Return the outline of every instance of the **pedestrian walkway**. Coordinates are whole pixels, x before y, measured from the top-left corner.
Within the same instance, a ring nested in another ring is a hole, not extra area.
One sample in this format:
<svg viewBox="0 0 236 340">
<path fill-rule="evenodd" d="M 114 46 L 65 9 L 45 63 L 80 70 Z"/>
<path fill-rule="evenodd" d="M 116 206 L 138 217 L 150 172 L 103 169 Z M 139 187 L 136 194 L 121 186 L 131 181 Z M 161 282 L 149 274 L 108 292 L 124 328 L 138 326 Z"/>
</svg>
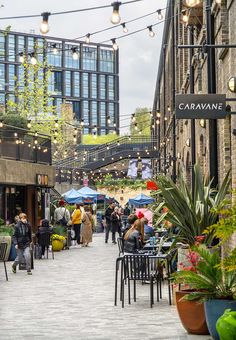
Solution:
<svg viewBox="0 0 236 340">
<path fill-rule="evenodd" d="M 21 271 L 16 274 L 11 273 L 11 263 L 8 263 L 9 281 L 6 283 L 2 264 L 0 264 L 0 340 L 32 340 L 36 339 L 93 340 L 172 340 L 197 340 L 210 339 L 210 337 L 194 336 L 187 335 L 180 322 L 174 305 L 169 307 L 167 297 L 160 302 L 155 304 L 153 308 L 149 308 L 149 290 L 147 285 L 137 287 L 137 302 L 127 305 L 122 309 L 120 304 L 115 308 L 114 303 L 114 276 L 115 260 L 118 254 L 117 246 L 104 243 L 104 235 L 96 234 L 90 248 L 80 248 L 75 247 L 59 253 L 55 253 L 55 260 L 45 259 L 35 261 L 35 269 L 32 276 L 27 276 L 25 271 Z"/>
</svg>

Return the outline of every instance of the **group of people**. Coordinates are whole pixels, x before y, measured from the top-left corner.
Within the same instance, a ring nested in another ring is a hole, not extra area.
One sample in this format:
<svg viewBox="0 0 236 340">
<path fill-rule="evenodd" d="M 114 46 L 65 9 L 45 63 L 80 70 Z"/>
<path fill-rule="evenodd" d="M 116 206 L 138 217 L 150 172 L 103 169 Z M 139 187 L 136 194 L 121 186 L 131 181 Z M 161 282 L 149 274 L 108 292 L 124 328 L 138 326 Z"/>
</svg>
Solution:
<svg viewBox="0 0 236 340">
<path fill-rule="evenodd" d="M 110 231 L 112 235 L 112 243 L 116 245 L 116 233 L 122 238 L 124 246 L 124 253 L 135 253 L 143 247 L 145 243 L 150 237 L 155 235 L 154 229 L 148 223 L 148 219 L 140 211 L 137 215 L 135 212 L 131 214 L 127 217 L 127 223 L 122 224 L 122 216 L 126 213 L 130 213 L 130 209 L 128 212 L 128 207 L 126 207 L 126 212 L 115 206 L 115 203 L 111 203 L 106 210 L 105 215 L 106 226 L 105 227 L 105 243 L 108 243 Z"/>
<path fill-rule="evenodd" d="M 81 203 L 75 205 L 75 209 L 71 216 L 69 210 L 65 206 L 65 201 L 61 200 L 59 202 L 59 207 L 55 209 L 54 218 L 55 224 L 66 226 L 71 224 L 74 235 L 73 239 L 80 245 L 87 247 L 92 240 L 92 236 L 94 225 L 94 221 L 93 214 L 90 207 Z"/>
</svg>

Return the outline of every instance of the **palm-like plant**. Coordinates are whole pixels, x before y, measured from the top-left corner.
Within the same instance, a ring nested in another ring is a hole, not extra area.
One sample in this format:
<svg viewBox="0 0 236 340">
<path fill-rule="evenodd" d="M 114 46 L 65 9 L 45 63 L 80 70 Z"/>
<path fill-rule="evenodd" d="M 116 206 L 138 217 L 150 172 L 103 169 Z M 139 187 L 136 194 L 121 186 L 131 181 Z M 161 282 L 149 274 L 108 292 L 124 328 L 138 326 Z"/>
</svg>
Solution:
<svg viewBox="0 0 236 340">
<path fill-rule="evenodd" d="M 216 223 L 218 216 L 217 210 L 222 207 L 222 203 L 228 190 L 230 182 L 229 173 L 226 176 L 219 189 L 213 188 L 212 180 L 210 180 L 206 177 L 203 176 L 199 165 L 197 163 L 194 167 L 195 177 L 194 189 L 194 194 L 185 181 L 183 174 L 180 175 L 176 185 L 168 176 L 158 176 L 157 181 L 157 185 L 159 189 L 156 193 L 157 203 L 154 207 L 154 213 L 158 218 L 157 225 L 166 219 L 179 229 L 178 241 L 192 245 L 194 244 L 196 236 L 201 235 L 206 228 Z M 163 207 L 167 207 L 167 211 L 163 213 Z M 212 233 L 209 233 L 207 237 L 209 241 Z"/>
<path fill-rule="evenodd" d="M 175 283 L 184 283 L 189 285 L 194 291 L 189 293 L 186 297 L 186 299 L 194 300 L 195 299 L 207 300 L 212 299 L 229 299 L 231 300 L 236 299 L 236 271 L 228 271 L 223 269 L 219 250 L 214 251 L 207 249 L 205 245 L 193 246 L 193 250 L 199 255 L 200 259 L 199 263 L 195 266 L 195 271 L 185 270 L 180 271 L 172 275 L 172 277 Z"/>
</svg>

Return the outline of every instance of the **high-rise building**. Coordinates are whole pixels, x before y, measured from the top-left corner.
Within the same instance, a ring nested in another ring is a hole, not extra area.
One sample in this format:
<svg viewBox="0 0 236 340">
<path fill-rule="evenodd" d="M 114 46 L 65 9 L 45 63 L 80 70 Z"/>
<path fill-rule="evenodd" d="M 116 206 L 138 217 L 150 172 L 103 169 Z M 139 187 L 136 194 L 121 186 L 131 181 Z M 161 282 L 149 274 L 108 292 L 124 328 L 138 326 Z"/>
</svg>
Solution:
<svg viewBox="0 0 236 340">
<path fill-rule="evenodd" d="M 0 103 L 6 105 L 8 100 L 17 101 L 15 94 L 17 82 L 24 70 L 20 58 L 22 54 L 28 58 L 32 57 L 32 52 L 37 60 L 42 62 L 46 57 L 48 65 L 52 68 L 49 81 L 49 91 L 52 104 L 57 107 L 57 111 L 59 115 L 62 102 L 72 103 L 72 105 L 76 120 L 84 122 L 84 134 L 93 133 L 95 130 L 97 134 L 102 135 L 114 132 L 119 133 L 119 84 L 118 51 L 114 51 L 110 45 L 92 43 L 88 44 L 77 40 L 73 40 L 15 32 L 10 32 L 0 31 Z"/>
</svg>

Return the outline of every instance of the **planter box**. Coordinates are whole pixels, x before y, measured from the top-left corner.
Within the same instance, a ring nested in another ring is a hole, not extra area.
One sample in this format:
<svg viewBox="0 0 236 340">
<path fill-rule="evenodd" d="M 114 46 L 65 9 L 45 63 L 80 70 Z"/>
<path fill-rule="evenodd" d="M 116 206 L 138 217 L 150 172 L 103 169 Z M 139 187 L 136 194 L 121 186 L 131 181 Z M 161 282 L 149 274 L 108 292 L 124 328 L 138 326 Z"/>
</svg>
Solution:
<svg viewBox="0 0 236 340">
<path fill-rule="evenodd" d="M 5 257 L 5 261 L 7 261 L 8 260 L 11 248 L 11 236 L 0 236 L 0 243 L 7 243 L 7 249 Z"/>
</svg>

